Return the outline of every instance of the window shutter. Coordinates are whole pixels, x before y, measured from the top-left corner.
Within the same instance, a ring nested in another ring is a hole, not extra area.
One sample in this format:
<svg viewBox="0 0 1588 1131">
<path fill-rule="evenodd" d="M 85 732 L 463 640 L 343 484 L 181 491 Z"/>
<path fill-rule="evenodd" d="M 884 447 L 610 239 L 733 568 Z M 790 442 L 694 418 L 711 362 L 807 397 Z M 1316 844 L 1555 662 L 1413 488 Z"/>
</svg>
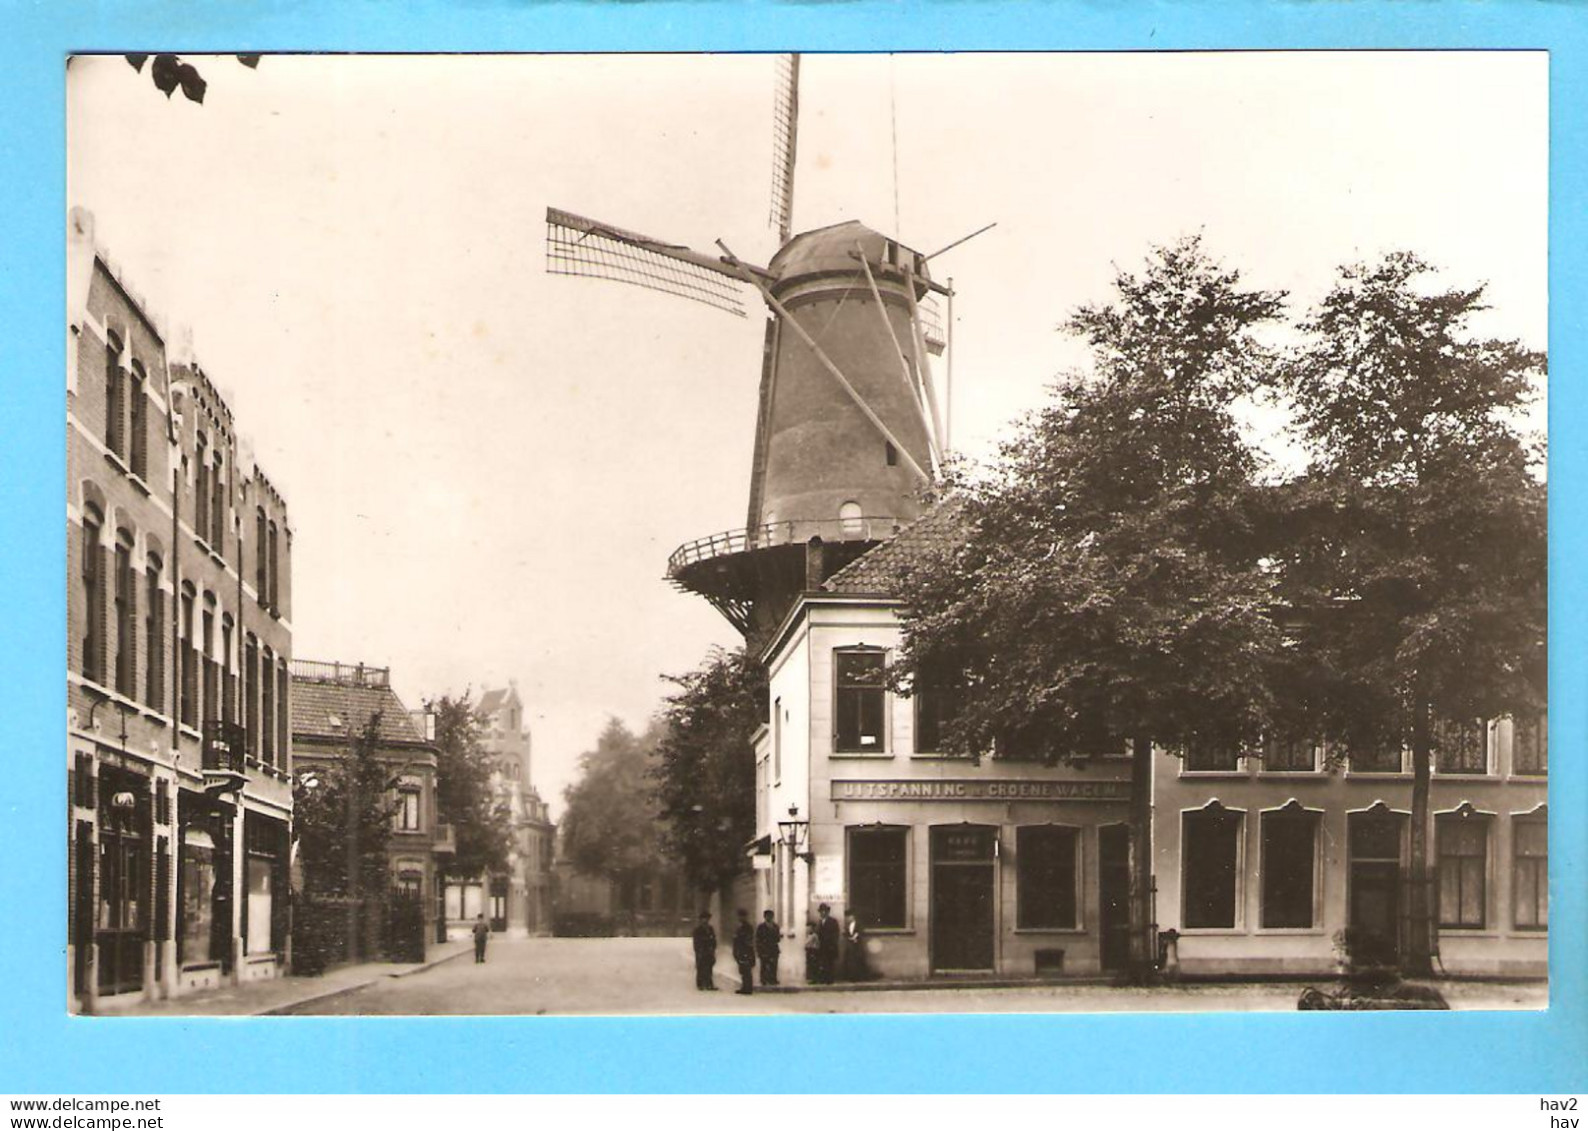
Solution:
<svg viewBox="0 0 1588 1131">
<path fill-rule="evenodd" d="M 158 837 L 154 874 L 155 891 L 153 902 L 155 920 L 152 933 L 155 940 L 162 942 L 170 939 L 170 893 L 171 861 L 168 836 Z M 162 788 L 162 801 L 166 794 Z"/>
</svg>

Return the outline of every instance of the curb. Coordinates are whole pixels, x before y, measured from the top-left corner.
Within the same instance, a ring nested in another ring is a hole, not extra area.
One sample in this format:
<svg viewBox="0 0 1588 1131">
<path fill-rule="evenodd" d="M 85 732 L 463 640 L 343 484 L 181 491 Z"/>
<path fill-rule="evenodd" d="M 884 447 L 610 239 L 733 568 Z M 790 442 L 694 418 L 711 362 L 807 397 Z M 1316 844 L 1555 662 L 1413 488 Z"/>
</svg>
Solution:
<svg viewBox="0 0 1588 1131">
<path fill-rule="evenodd" d="M 828 984 L 782 984 L 775 986 L 753 985 L 754 994 L 796 994 L 826 992 L 854 993 L 896 991 L 1019 989 L 1054 988 L 1085 986 L 1112 986 L 1115 980 L 1105 977 L 1076 977 L 1063 979 L 1027 979 L 993 978 L 981 980 L 882 980 L 866 982 L 840 982 Z M 738 977 L 730 974 L 725 977 L 729 983 L 742 986 Z"/>
<path fill-rule="evenodd" d="M 424 972 L 461 957 L 469 951 L 465 948 L 453 953 L 399 972 L 376 975 L 364 981 L 318 993 L 249 1014 L 253 1016 L 278 1016 L 291 1015 L 304 1006 L 323 1003 L 347 995 L 352 994 L 379 983 L 385 979 L 397 979 Z"/>
</svg>

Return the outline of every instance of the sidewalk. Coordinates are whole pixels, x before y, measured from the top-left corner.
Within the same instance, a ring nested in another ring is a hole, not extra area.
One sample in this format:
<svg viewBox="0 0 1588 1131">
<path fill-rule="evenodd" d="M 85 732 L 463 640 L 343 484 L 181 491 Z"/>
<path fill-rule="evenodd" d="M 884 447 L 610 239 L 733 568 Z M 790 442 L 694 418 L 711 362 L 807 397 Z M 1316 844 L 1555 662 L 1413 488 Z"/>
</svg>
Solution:
<svg viewBox="0 0 1588 1131">
<path fill-rule="evenodd" d="M 289 976 L 208 990 L 161 1001 L 136 1001 L 123 1005 L 115 1000 L 104 1002 L 95 1016 L 105 1017 L 192 1016 L 253 1016 L 287 1014 L 304 1005 L 351 993 L 389 978 L 401 978 L 423 972 L 471 952 L 473 944 L 467 938 L 428 945 L 424 963 L 374 962 L 336 968 L 318 976 Z"/>
</svg>

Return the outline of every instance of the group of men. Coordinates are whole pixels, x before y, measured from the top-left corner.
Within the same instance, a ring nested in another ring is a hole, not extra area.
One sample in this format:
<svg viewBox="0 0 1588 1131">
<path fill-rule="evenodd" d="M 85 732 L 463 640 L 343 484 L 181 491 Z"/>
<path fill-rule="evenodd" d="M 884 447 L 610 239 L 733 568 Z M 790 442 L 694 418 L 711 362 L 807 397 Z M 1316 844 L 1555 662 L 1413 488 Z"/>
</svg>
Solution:
<svg viewBox="0 0 1588 1131">
<path fill-rule="evenodd" d="M 752 994 L 754 969 L 759 961 L 761 985 L 778 986 L 778 970 L 781 948 L 781 931 L 771 910 L 764 911 L 762 923 L 752 928 L 748 912 L 742 908 L 737 911 L 738 922 L 732 941 L 732 954 L 739 971 L 741 995 Z M 813 984 L 833 984 L 837 971 L 841 931 L 827 903 L 819 905 L 819 918 L 809 925 L 807 944 L 807 977 Z M 714 971 L 718 941 L 709 910 L 702 910 L 693 937 L 697 990 L 715 991 Z"/>
</svg>

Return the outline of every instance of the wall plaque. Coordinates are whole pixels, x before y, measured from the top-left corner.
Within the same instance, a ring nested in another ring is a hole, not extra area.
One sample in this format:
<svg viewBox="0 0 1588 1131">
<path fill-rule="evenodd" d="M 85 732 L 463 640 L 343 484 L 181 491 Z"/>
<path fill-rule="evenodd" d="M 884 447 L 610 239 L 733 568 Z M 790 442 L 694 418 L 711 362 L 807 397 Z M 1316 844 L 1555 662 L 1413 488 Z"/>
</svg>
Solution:
<svg viewBox="0 0 1588 1131">
<path fill-rule="evenodd" d="M 1129 782 L 1122 780 L 1049 780 L 1045 781 L 932 779 L 928 780 L 836 780 L 831 781 L 831 800 L 836 801 L 938 801 L 943 802 L 988 800 L 1001 801 L 1088 801 L 1123 802 L 1129 800 Z"/>
</svg>

